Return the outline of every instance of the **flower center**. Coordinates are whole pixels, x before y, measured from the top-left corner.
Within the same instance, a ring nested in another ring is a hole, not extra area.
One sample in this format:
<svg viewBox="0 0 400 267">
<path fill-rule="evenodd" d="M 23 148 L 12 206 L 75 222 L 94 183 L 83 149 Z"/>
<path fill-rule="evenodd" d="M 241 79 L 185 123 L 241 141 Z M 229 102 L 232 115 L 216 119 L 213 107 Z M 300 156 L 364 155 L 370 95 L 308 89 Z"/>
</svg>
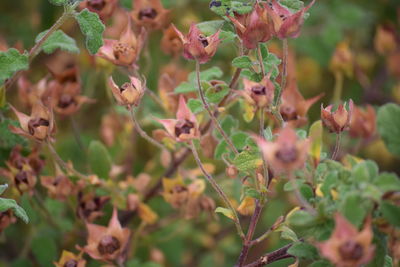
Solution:
<svg viewBox="0 0 400 267">
<path fill-rule="evenodd" d="M 363 254 L 363 247 L 359 244 L 353 241 L 354 240 L 349 240 L 339 247 L 339 250 L 340 254 L 344 260 L 358 260 L 362 258 Z"/>
<path fill-rule="evenodd" d="M 113 52 L 114 56 L 117 60 L 121 59 L 123 57 L 128 57 L 132 54 L 133 55 L 135 50 L 131 45 L 124 43 L 118 42 L 113 48 Z"/>
<path fill-rule="evenodd" d="M 198 39 L 201 43 L 202 43 L 203 47 L 207 47 L 209 44 L 209 43 L 206 36 L 202 34 L 199 34 Z"/>
<path fill-rule="evenodd" d="M 75 100 L 74 99 L 71 95 L 65 94 L 63 94 L 60 98 L 58 103 L 58 107 L 63 108 L 63 109 L 68 107 L 72 104 L 75 104 Z"/>
<path fill-rule="evenodd" d="M 56 186 L 60 184 L 60 183 L 63 179 L 63 177 L 62 176 L 59 176 L 55 177 L 55 178 L 52 184 L 54 186 Z"/>
<path fill-rule="evenodd" d="M 297 151 L 295 147 L 283 147 L 277 151 L 275 155 L 277 159 L 278 159 L 285 163 L 291 163 L 297 160 Z"/>
<path fill-rule="evenodd" d="M 123 85 L 119 87 L 119 89 L 121 93 L 128 89 L 129 87 L 133 87 L 133 84 L 129 83 L 124 83 Z"/>
<path fill-rule="evenodd" d="M 295 108 L 292 107 L 287 105 L 285 106 L 282 105 L 280 111 L 281 114 L 284 121 L 295 120 L 297 118 L 297 114 Z"/>
<path fill-rule="evenodd" d="M 64 267 L 76 267 L 78 266 L 78 262 L 75 260 L 72 259 L 68 261 L 64 264 Z"/>
<path fill-rule="evenodd" d="M 120 243 L 118 239 L 112 236 L 108 235 L 105 235 L 101 240 L 97 248 L 101 255 L 110 254 L 112 254 L 117 251 L 121 247 Z"/>
<path fill-rule="evenodd" d="M 255 87 L 254 85 L 251 89 L 252 92 L 256 95 L 266 95 L 266 88 L 265 86 L 257 85 Z"/>
<path fill-rule="evenodd" d="M 194 128 L 194 123 L 190 121 L 186 120 L 181 120 L 177 122 L 175 128 L 175 134 L 178 138 L 181 134 L 190 134 L 190 130 Z"/>
<path fill-rule="evenodd" d="M 100 11 L 104 8 L 106 4 L 104 0 L 88 0 L 88 6 L 95 10 Z"/>
<path fill-rule="evenodd" d="M 28 129 L 30 134 L 33 135 L 35 134 L 35 128 L 37 128 L 41 126 L 46 126 L 48 127 L 50 125 L 48 120 L 46 120 L 42 118 L 38 118 L 34 119 L 31 119 L 28 123 Z"/>
<path fill-rule="evenodd" d="M 148 7 L 150 8 L 145 8 L 141 10 L 140 11 L 138 16 L 139 20 L 142 20 L 143 18 L 154 19 L 157 15 L 157 11 L 155 9 Z"/>
<path fill-rule="evenodd" d="M 15 181 L 17 185 L 18 185 L 22 183 L 28 184 L 28 176 L 26 171 L 20 171 L 15 177 Z"/>
</svg>

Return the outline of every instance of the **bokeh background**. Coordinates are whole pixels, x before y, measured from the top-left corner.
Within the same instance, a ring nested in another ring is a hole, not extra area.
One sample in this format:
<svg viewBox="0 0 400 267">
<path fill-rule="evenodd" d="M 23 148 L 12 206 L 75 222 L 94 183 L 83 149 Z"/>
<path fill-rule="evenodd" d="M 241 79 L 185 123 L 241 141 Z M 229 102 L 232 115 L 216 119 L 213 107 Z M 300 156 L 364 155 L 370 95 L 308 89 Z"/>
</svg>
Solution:
<svg viewBox="0 0 400 267">
<path fill-rule="evenodd" d="M 332 97 L 335 77 L 328 66 L 337 45 L 341 42 L 347 43 L 355 59 L 357 71 L 352 77 L 344 77 L 343 100 L 353 99 L 356 104 L 371 104 L 376 107 L 388 102 L 400 102 L 400 75 L 399 71 L 400 57 L 396 55 L 398 60 L 380 55 L 376 50 L 375 42 L 377 27 L 389 24 L 399 35 L 400 15 L 400 4 L 398 0 L 317 0 L 306 21 L 300 37 L 289 42 L 293 66 L 291 70 L 297 79 L 300 90 L 306 98 L 325 92 L 325 96 L 310 109 L 310 122 L 319 118 L 320 103 L 328 104 Z M 141 240 L 134 258 L 126 266 L 160 266 L 147 261 L 162 256 L 166 266 L 233 266 L 240 249 L 240 241 L 235 235 L 231 223 L 223 218 L 216 219 L 205 216 L 188 221 L 172 215 L 172 208 L 159 197 L 155 197 L 149 203 L 163 220 L 147 233 Z M 60 225 L 60 229 L 54 229 L 29 205 L 29 201 L 23 197 L 21 201 L 31 218 L 31 223 L 27 225 L 19 222 L 7 228 L 0 236 L 0 267 L 39 266 L 52 266 L 51 262 L 58 259 L 63 249 L 73 249 L 76 244 L 85 245 L 85 230 L 83 224 L 76 228 L 73 214 L 69 211 L 67 204 L 48 199 L 44 202 Z M 101 129 L 104 125 L 104 116 L 108 114 L 114 103 L 106 86 L 106 80 L 110 72 L 105 66 L 94 66 L 83 45 L 84 41 L 76 23 L 71 20 L 62 27 L 65 32 L 76 39 L 81 51 L 80 55 L 72 55 L 79 63 L 82 82 L 82 94 L 97 99 L 96 103 L 84 106 L 74 117 L 74 122 L 67 118 L 58 118 L 57 149 L 62 157 L 73 161 L 77 169 L 84 170 L 88 161 L 74 137 L 73 123 L 77 125 L 84 147 L 93 139 L 102 139 Z M 18 45 L 28 49 L 33 46 L 36 35 L 51 26 L 63 11 L 45 0 L 0 0 L 0 38 L 10 46 Z M 151 176 L 158 177 L 162 172 L 162 168 L 156 168 L 155 149 L 135 135 L 130 136 L 131 126 L 123 123 L 116 128 L 118 136 L 116 143 L 108 147 L 114 162 L 121 165 L 126 164 L 131 167 L 132 176 L 151 169 Z M 200 22 L 220 18 L 209 9 L 207 0 L 163 0 L 164 7 L 173 9 L 172 20 L 179 28 L 187 30 L 191 22 Z M 160 48 L 161 31 L 155 31 L 150 37 L 149 48 L 139 61 L 141 72 L 147 79 L 148 87 L 157 93 L 159 76 L 163 67 L 171 61 L 171 57 L 164 54 Z M 377 138 L 357 149 L 357 155 L 377 161 L 381 170 L 388 170 L 400 173 L 400 161 L 388 152 L 381 140 Z M 260 223 L 258 232 L 268 228 L 282 212 L 289 211 L 292 207 L 287 195 L 278 187 L 276 197 L 269 201 Z M 212 61 L 203 66 L 207 68 L 216 65 L 224 71 L 224 80 L 228 82 L 234 68 L 229 64 L 238 50 L 233 44 L 223 44 Z M 147 97 L 140 110 L 139 116 L 147 132 L 159 127 L 150 116 L 162 117 L 161 109 Z M 51 56 L 41 55 L 33 63 L 29 76 L 32 81 L 37 81 L 48 73 L 46 65 Z M 285 244 L 276 234 L 272 236 L 268 241 L 254 248 L 249 256 L 251 260 L 265 252 Z M 0 150 L 0 165 L 3 166 L 11 148 L 2 146 Z M 279 55 L 281 42 L 270 41 L 269 49 Z M 194 71 L 194 63 L 179 59 L 181 66 L 189 71 Z M 16 104 L 18 95 L 12 89 L 6 97 L 9 102 Z M 356 146 L 358 142 L 345 136 L 343 143 L 347 148 Z M 249 131 L 256 126 L 240 121 L 240 126 Z M 131 0 L 121 0 L 120 4 L 127 9 L 131 8 Z M 219 161 L 211 162 L 217 166 L 217 173 L 223 173 L 223 167 Z M 272 266 L 287 266 L 292 260 L 276 262 Z M 112 70 L 117 79 L 124 80 L 124 75 L 116 70 Z M 326 135 L 326 144 L 333 144 L 333 136 Z M 233 115 L 241 120 L 241 113 L 233 108 Z M 123 109 L 116 109 L 122 117 L 127 115 Z M 88 266 L 99 266 L 99 262 L 91 261 Z M 231 190 L 240 190 L 228 181 Z M 107 214 L 111 212 L 111 206 L 106 206 Z M 189 160 L 188 165 L 194 167 L 194 163 Z M 138 226 L 133 220 L 132 227 Z M 102 222 L 107 222 L 107 215 Z"/>
</svg>

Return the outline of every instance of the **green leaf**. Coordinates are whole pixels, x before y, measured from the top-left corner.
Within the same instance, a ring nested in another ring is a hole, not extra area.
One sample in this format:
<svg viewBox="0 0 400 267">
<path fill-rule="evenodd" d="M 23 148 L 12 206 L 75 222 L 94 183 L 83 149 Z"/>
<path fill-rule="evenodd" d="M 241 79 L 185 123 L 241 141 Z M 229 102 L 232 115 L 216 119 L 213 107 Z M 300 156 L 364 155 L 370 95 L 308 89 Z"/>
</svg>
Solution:
<svg viewBox="0 0 400 267">
<path fill-rule="evenodd" d="M 92 141 L 89 146 L 88 153 L 88 159 L 91 170 L 97 175 L 101 178 L 106 179 L 109 177 L 109 171 L 110 173 L 112 163 L 111 158 L 106 148 L 101 142 L 97 141 Z"/>
<path fill-rule="evenodd" d="M 4 81 L 9 78 L 16 72 L 22 70 L 27 70 L 29 66 L 29 61 L 28 54 L 25 52 L 24 54 L 20 54 L 18 50 L 14 48 L 11 48 L 4 52 L 0 52 L 0 84 L 3 84 Z"/>
<path fill-rule="evenodd" d="M 50 54 L 52 53 L 57 49 L 59 49 L 73 53 L 79 53 L 79 49 L 76 44 L 76 42 L 74 39 L 67 35 L 61 30 L 57 30 L 49 36 L 47 40 L 43 43 L 41 47 L 46 54 Z M 49 30 L 46 30 L 38 35 L 36 38 L 35 42 L 38 43 L 41 39 L 48 31 Z"/>
<path fill-rule="evenodd" d="M 231 138 L 232 142 L 234 145 L 238 150 L 242 150 L 247 144 L 248 134 L 247 134 L 243 132 L 237 132 L 233 134 L 232 133 Z"/>
<path fill-rule="evenodd" d="M 218 31 L 224 25 L 225 21 L 223 20 L 214 20 L 210 21 L 207 21 L 199 23 L 196 25 L 200 30 L 201 32 L 207 36 L 211 35 Z"/>
<path fill-rule="evenodd" d="M 34 256 L 38 262 L 40 266 L 46 267 L 55 266 L 51 263 L 56 259 L 58 249 L 55 240 L 48 235 L 46 237 L 40 234 L 35 238 L 33 239 L 31 247 L 32 248 L 32 252 Z"/>
<path fill-rule="evenodd" d="M 290 214 L 290 215 L 287 219 L 289 226 L 300 227 L 306 227 L 311 226 L 315 224 L 315 219 L 312 215 L 307 212 L 303 210 L 298 210 Z"/>
<path fill-rule="evenodd" d="M 280 0 L 279 3 L 287 7 L 292 12 L 296 12 L 303 8 L 304 6 L 304 5 L 303 1 L 297 0 Z"/>
<path fill-rule="evenodd" d="M 3 184 L 5 185 L 0 185 L 0 195 L 3 194 L 8 187 L 8 184 Z"/>
<path fill-rule="evenodd" d="M 103 44 L 102 36 L 105 29 L 105 27 L 96 13 L 90 12 L 87 8 L 78 13 L 75 17 L 80 27 L 81 31 L 86 37 L 86 46 L 88 50 L 91 54 L 96 54 L 99 49 Z"/>
<path fill-rule="evenodd" d="M 342 214 L 353 224 L 358 227 L 361 225 L 368 211 L 365 207 L 364 204 L 366 200 L 365 200 L 357 193 L 350 193 L 345 196 L 345 197 L 339 209 L 341 214 Z"/>
<path fill-rule="evenodd" d="M 27 144 L 27 140 L 22 137 L 13 133 L 9 130 L 9 125 L 18 126 L 18 122 L 17 121 L 6 118 L 2 120 L 0 120 L 0 134 L 1 132 L 0 141 L 0 146 L 4 148 L 9 149 L 13 148 L 14 146 L 18 144 L 23 145 L 23 146 Z"/>
<path fill-rule="evenodd" d="M 299 189 L 300 192 L 303 198 L 308 201 L 314 197 L 314 192 L 310 185 L 306 184 L 302 184 Z"/>
<path fill-rule="evenodd" d="M 185 93 L 197 91 L 198 85 L 197 86 L 197 81 L 196 72 L 191 72 L 188 77 L 188 81 L 182 83 L 176 87 L 174 91 L 177 93 Z M 216 79 L 222 77 L 223 73 L 221 69 L 218 67 L 214 66 L 206 70 L 200 72 L 200 79 L 203 83 L 203 81 L 208 81 L 214 79 Z M 202 86 L 203 88 L 203 84 L 202 82 Z"/>
<path fill-rule="evenodd" d="M 194 113 L 198 113 L 202 111 L 203 109 L 203 105 L 201 101 L 202 100 L 196 99 L 189 99 L 188 103 L 187 104 L 190 110 Z"/>
<path fill-rule="evenodd" d="M 397 156 L 400 156 L 400 137 L 399 139 L 400 133 L 400 105 L 391 103 L 383 106 L 379 108 L 377 115 L 377 120 L 378 130 L 387 147 L 390 152 Z"/>
<path fill-rule="evenodd" d="M 301 242 L 297 242 L 299 243 L 294 243 L 288 250 L 288 254 L 289 254 L 301 259 L 308 259 L 310 260 L 317 259 L 319 254 L 316 248 L 310 244 Z"/>
<path fill-rule="evenodd" d="M 244 189 L 244 195 L 255 199 L 260 199 L 261 196 L 259 192 L 255 189 L 251 187 L 247 186 L 245 186 Z"/>
<path fill-rule="evenodd" d="M 234 220 L 234 216 L 232 211 L 230 209 L 219 207 L 217 207 L 215 211 L 215 213 L 220 213 L 229 218 L 233 220 Z"/>
<path fill-rule="evenodd" d="M 396 174 L 392 173 L 381 173 L 374 182 L 374 185 L 378 187 L 384 193 L 391 191 L 400 191 L 400 180 L 398 176 Z"/>
<path fill-rule="evenodd" d="M 19 206 L 16 202 L 15 200 L 11 199 L 0 198 L 0 212 L 2 212 L 6 211 L 10 209 L 13 211 L 14 215 L 21 219 L 22 220 L 26 223 L 30 222 L 29 221 L 29 219 L 24 209 Z"/>
<path fill-rule="evenodd" d="M 253 170 L 257 168 L 262 162 L 259 153 L 253 153 L 249 151 L 246 150 L 238 154 L 235 158 L 232 163 L 236 166 L 239 171 L 243 171 L 244 172 Z"/>
<path fill-rule="evenodd" d="M 285 239 L 293 241 L 293 242 L 297 242 L 298 240 L 298 238 L 295 232 L 291 229 L 285 225 L 281 225 L 273 231 L 277 232 L 281 232 L 281 237 Z"/>
<path fill-rule="evenodd" d="M 49 0 L 50 3 L 57 6 L 65 5 L 67 4 L 67 0 Z"/>
<path fill-rule="evenodd" d="M 253 62 L 251 60 L 248 56 L 241 56 L 234 58 L 232 62 L 232 65 L 237 68 L 251 68 L 253 66 Z"/>
<path fill-rule="evenodd" d="M 389 202 L 385 201 L 381 203 L 380 210 L 382 213 L 384 218 L 388 220 L 391 224 L 397 227 L 400 227 L 400 207 L 394 205 Z"/>
<path fill-rule="evenodd" d="M 228 85 L 224 84 L 218 84 L 214 86 L 210 86 L 206 91 L 205 95 L 209 103 L 218 103 L 228 94 L 230 89 L 229 89 Z"/>
</svg>

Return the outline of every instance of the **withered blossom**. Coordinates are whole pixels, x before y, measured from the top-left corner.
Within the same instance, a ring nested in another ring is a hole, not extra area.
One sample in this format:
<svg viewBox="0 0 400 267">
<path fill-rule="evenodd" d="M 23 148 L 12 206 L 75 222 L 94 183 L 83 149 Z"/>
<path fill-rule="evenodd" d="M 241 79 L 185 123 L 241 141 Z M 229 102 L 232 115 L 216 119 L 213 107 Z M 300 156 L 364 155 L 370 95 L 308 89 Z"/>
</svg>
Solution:
<svg viewBox="0 0 400 267">
<path fill-rule="evenodd" d="M 163 36 L 161 40 L 161 46 L 160 46 L 163 52 L 167 54 L 172 56 L 176 56 L 180 54 L 183 48 L 183 45 L 179 36 L 172 25 L 171 24 L 168 28 L 163 31 Z"/>
<path fill-rule="evenodd" d="M 16 221 L 16 219 L 13 214 L 11 210 L 7 210 L 7 211 L 0 212 L 0 234 L 1 234 L 3 230 L 9 226 L 11 224 L 15 223 Z"/>
<path fill-rule="evenodd" d="M 82 253 L 81 253 L 77 255 L 71 252 L 65 250 L 64 249 L 58 262 L 54 262 L 54 265 L 57 267 L 85 267 L 86 265 L 86 259 L 85 261 L 82 257 Z"/>
<path fill-rule="evenodd" d="M 105 204 L 109 201 L 110 197 L 106 196 L 97 196 L 93 193 L 90 193 L 84 194 L 80 191 L 78 194 L 78 200 L 77 215 L 82 219 L 86 221 L 91 222 L 100 217 L 104 214 L 102 210 Z"/>
<path fill-rule="evenodd" d="M 344 41 L 338 44 L 332 57 L 330 63 L 330 69 L 335 73 L 342 73 L 349 77 L 353 76 L 354 57 L 351 50 L 350 50 L 348 42 Z"/>
<path fill-rule="evenodd" d="M 160 119 L 158 120 L 165 128 L 170 136 L 179 142 L 186 142 L 200 137 L 200 133 L 195 115 L 191 111 L 186 104 L 185 98 L 181 94 L 179 101 L 179 106 L 176 115 L 176 119 Z"/>
<path fill-rule="evenodd" d="M 42 186 L 46 188 L 50 197 L 61 201 L 65 201 L 68 197 L 76 193 L 76 188 L 72 181 L 57 167 L 56 168 L 56 172 L 55 176 L 42 176 L 40 180 Z"/>
<path fill-rule="evenodd" d="M 90 11 L 98 14 L 100 18 L 103 22 L 109 19 L 112 15 L 118 4 L 118 0 L 86 0 L 82 2 L 81 2 L 79 6 L 80 9 L 84 9 L 86 8 Z"/>
<path fill-rule="evenodd" d="M 40 80 L 35 84 L 32 84 L 25 75 L 22 75 L 18 80 L 18 94 L 19 100 L 24 106 L 28 108 L 32 108 L 33 104 L 38 101 L 42 101 L 46 100 L 43 97 L 48 87 L 48 79 L 49 78 L 45 77 Z"/>
<path fill-rule="evenodd" d="M 273 25 L 271 20 L 270 20 L 266 9 L 264 8 L 257 2 L 253 9 L 250 13 L 242 14 L 234 13 L 234 17 L 228 16 L 234 25 L 237 33 L 239 37 L 242 41 L 244 46 L 248 49 L 253 49 L 257 48 L 258 44 L 266 42 L 272 38 L 274 33 Z"/>
<path fill-rule="evenodd" d="M 350 136 L 360 138 L 368 139 L 374 136 L 376 132 L 376 114 L 375 110 L 371 105 L 367 105 L 364 109 L 355 105 L 353 109 L 353 112 L 351 116 L 349 132 Z"/>
<path fill-rule="evenodd" d="M 22 147 L 18 145 L 14 147 L 10 154 L 9 160 L 5 162 L 7 168 L 0 168 L 0 174 L 10 180 L 21 194 L 27 192 L 32 195 L 36 184 L 37 179 L 36 177 L 40 172 L 44 165 L 44 161 L 40 158 L 37 149 L 32 150 L 32 152 L 26 157 L 22 155 Z"/>
<path fill-rule="evenodd" d="M 286 88 L 282 93 L 282 98 L 280 108 L 280 112 L 282 117 L 284 121 L 289 123 L 293 127 L 295 128 L 303 126 L 307 123 L 308 119 L 307 118 L 307 113 L 310 107 L 320 99 L 324 95 L 322 93 L 309 99 L 305 99 L 299 91 L 295 80 L 290 80 Z"/>
<path fill-rule="evenodd" d="M 291 127 L 287 126 L 279 130 L 277 139 L 273 142 L 258 138 L 257 141 L 260 147 L 264 157 L 269 165 L 273 169 L 274 173 L 280 173 L 284 172 L 289 173 L 294 171 L 294 170 L 302 168 L 304 166 L 308 153 L 310 144 L 309 139 L 299 140 L 295 131 Z"/>
<path fill-rule="evenodd" d="M 286 7 L 282 5 L 276 0 L 272 0 L 271 2 L 263 4 L 267 11 L 269 16 L 272 21 L 275 35 L 280 39 L 291 38 L 297 38 L 300 34 L 301 28 L 304 22 L 304 15 L 312 6 L 316 2 L 314 0 L 306 6 L 300 10 L 296 12 L 292 12 Z"/>
<path fill-rule="evenodd" d="M 119 40 L 109 39 L 104 39 L 104 45 L 98 50 L 97 56 L 105 59 L 116 65 L 129 67 L 133 67 L 138 58 L 142 48 L 145 41 L 145 37 L 146 33 L 143 27 L 137 37 L 131 27 L 131 21 L 129 18 L 125 30 L 121 34 Z"/>
<path fill-rule="evenodd" d="M 178 177 L 172 179 L 165 178 L 162 180 L 163 186 L 163 192 L 162 194 L 166 202 L 176 209 L 181 210 L 182 213 L 185 219 L 191 219 L 196 217 L 203 211 L 213 212 L 215 208 L 215 204 L 213 200 L 203 194 L 206 187 L 205 181 L 201 179 L 197 179 L 193 180 L 190 184 L 186 184 L 181 176 L 176 176 Z"/>
<path fill-rule="evenodd" d="M 112 77 L 109 78 L 109 85 L 112 91 L 114 97 L 119 105 L 126 106 L 129 108 L 133 105 L 138 106 L 145 92 L 145 86 L 137 77 L 129 76 L 130 82 L 124 83 L 123 85 L 119 86 L 115 83 Z"/>
<path fill-rule="evenodd" d="M 324 125 L 326 127 L 332 132 L 336 133 L 340 133 L 343 131 L 348 129 L 350 125 L 350 123 L 352 116 L 353 106 L 353 102 L 351 99 L 349 102 L 349 106 L 348 110 L 346 110 L 345 105 L 347 103 L 343 104 L 339 104 L 339 105 L 336 111 L 332 112 L 333 105 L 330 105 L 323 109 L 323 105 L 321 103 L 321 118 Z"/>
<path fill-rule="evenodd" d="M 161 73 L 158 84 L 158 89 L 160 98 L 163 104 L 164 109 L 172 113 L 176 113 L 178 106 L 179 100 L 179 96 L 174 91 L 177 86 L 181 83 L 187 80 L 189 73 L 187 70 L 181 68 L 177 65 L 172 63 L 162 68 Z M 188 98 L 192 96 L 191 94 L 187 94 Z M 192 97 L 197 97 L 194 93 Z"/>
<path fill-rule="evenodd" d="M 146 29 L 155 30 L 160 29 L 165 27 L 168 22 L 168 18 L 170 11 L 163 7 L 160 0 L 133 0 L 133 9 L 131 13 L 131 16 L 136 26 L 145 27 Z"/>
<path fill-rule="evenodd" d="M 183 44 L 183 55 L 186 59 L 193 60 L 197 60 L 201 64 L 208 62 L 214 55 L 221 40 L 219 37 L 220 30 L 208 37 L 203 34 L 196 25 L 195 23 L 192 23 L 190 27 L 188 35 L 184 36 L 174 25 L 172 25 L 181 40 Z"/>
<path fill-rule="evenodd" d="M 371 224 L 371 218 L 368 218 L 362 230 L 358 231 L 356 227 L 349 222 L 340 214 L 335 214 L 335 228 L 329 240 L 318 244 L 318 247 L 322 255 L 328 259 L 338 267 L 356 267 L 368 263 L 373 258 L 374 254 L 375 246 L 371 244 L 373 238 L 373 234 Z"/>
<path fill-rule="evenodd" d="M 270 79 L 270 74 L 266 75 L 260 83 L 243 78 L 243 82 L 244 86 L 244 90 L 240 90 L 236 91 L 239 95 L 243 96 L 248 103 L 253 106 L 257 108 L 265 108 L 272 104 L 274 97 L 275 86 Z"/>
<path fill-rule="evenodd" d="M 384 25 L 381 25 L 377 27 L 376 33 L 374 39 L 374 46 L 377 52 L 382 55 L 389 55 L 393 52 L 395 51 L 398 46 L 398 41 L 396 35 L 396 29 L 392 25 L 388 24 Z"/>
<path fill-rule="evenodd" d="M 87 244 L 82 250 L 94 259 L 106 262 L 113 262 L 122 263 L 125 261 L 131 234 L 130 230 L 126 228 L 122 228 L 120 223 L 118 217 L 117 209 L 114 208 L 112 217 L 107 227 L 99 225 L 87 223 L 86 226 L 88 231 L 88 235 Z"/>
<path fill-rule="evenodd" d="M 33 104 L 32 108 L 31 115 L 29 116 L 19 111 L 10 105 L 11 108 L 16 115 L 20 124 L 21 128 L 11 125 L 9 126 L 10 130 L 14 133 L 28 138 L 36 141 L 41 142 L 50 139 L 55 132 L 55 127 L 54 122 L 53 113 L 50 109 L 46 107 L 39 101 L 38 101 Z"/>
</svg>

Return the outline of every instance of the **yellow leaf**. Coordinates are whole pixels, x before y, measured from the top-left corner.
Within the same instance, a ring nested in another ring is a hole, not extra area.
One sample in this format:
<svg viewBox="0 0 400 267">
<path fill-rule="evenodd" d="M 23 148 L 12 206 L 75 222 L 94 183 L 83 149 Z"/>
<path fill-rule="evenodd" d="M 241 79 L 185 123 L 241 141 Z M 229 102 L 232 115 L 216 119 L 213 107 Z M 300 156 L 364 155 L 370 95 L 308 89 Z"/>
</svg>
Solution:
<svg viewBox="0 0 400 267">
<path fill-rule="evenodd" d="M 253 119 L 255 115 L 255 112 L 254 107 L 247 102 L 245 101 L 243 105 L 244 111 L 243 117 L 246 122 L 251 122 Z"/>
<path fill-rule="evenodd" d="M 232 211 L 230 209 L 219 207 L 217 207 L 215 211 L 215 213 L 221 213 L 225 216 L 233 220 L 234 220 L 234 216 Z"/>
<path fill-rule="evenodd" d="M 310 138 L 312 143 L 311 148 L 311 155 L 313 159 L 315 166 L 319 163 L 322 150 L 322 141 L 323 131 L 322 122 L 323 121 L 319 120 L 312 124 L 310 128 L 309 135 Z"/>
</svg>

